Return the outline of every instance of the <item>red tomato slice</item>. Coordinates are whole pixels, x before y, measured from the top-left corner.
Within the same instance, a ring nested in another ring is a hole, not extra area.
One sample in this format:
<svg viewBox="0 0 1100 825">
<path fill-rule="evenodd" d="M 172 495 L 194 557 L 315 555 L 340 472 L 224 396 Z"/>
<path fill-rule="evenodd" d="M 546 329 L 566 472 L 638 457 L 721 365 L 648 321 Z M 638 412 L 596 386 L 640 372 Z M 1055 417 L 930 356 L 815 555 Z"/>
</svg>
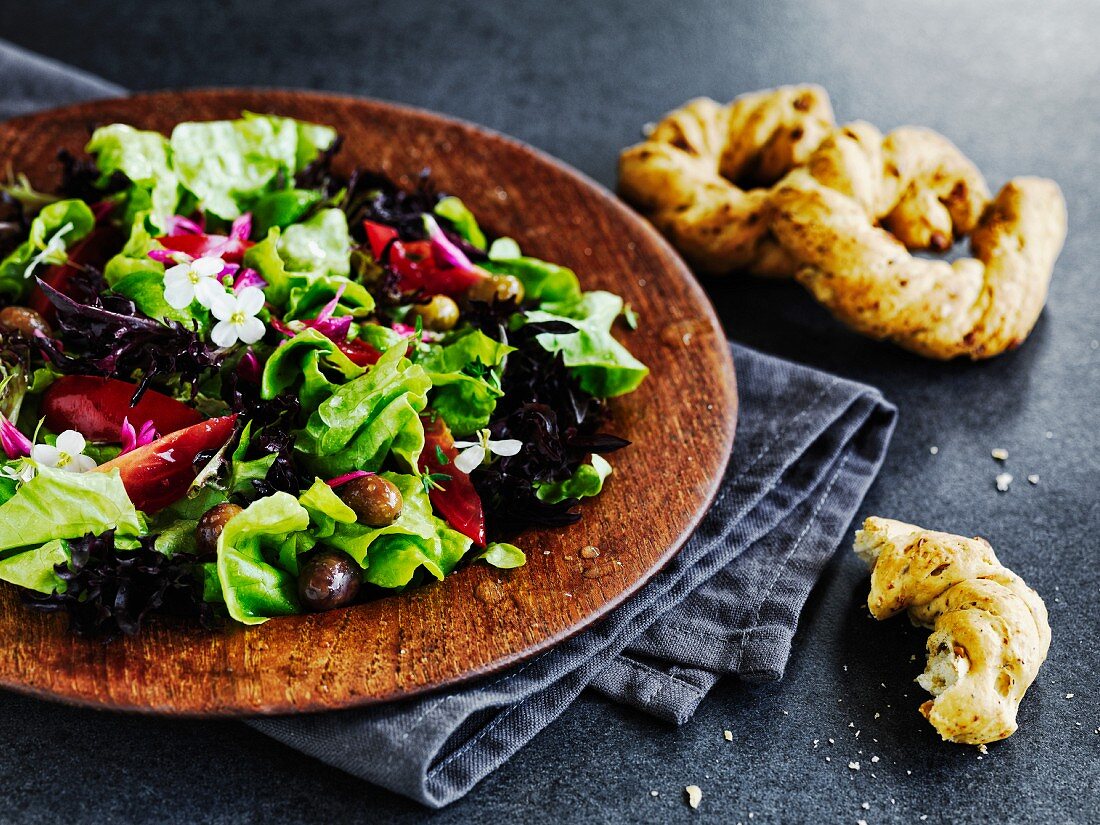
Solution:
<svg viewBox="0 0 1100 825">
<path fill-rule="evenodd" d="M 170 433 L 203 421 L 203 416 L 199 412 L 172 398 L 152 390 L 147 390 L 135 407 L 129 404 L 137 388 L 135 384 L 110 378 L 71 375 L 60 377 L 45 391 L 42 402 L 42 410 L 47 428 L 58 433 L 70 428 L 77 431 L 91 441 L 113 443 L 119 443 L 123 418 L 127 417 L 135 429 L 151 419 L 157 432 Z"/>
<path fill-rule="evenodd" d="M 185 233 L 177 235 L 158 237 L 157 241 L 167 249 L 182 252 L 194 258 L 215 254 L 230 263 L 240 263 L 245 252 L 252 246 L 253 242 L 238 238 L 230 240 L 227 236 Z"/>
<path fill-rule="evenodd" d="M 202 451 L 222 447 L 232 434 L 237 415 L 234 414 L 201 422 L 169 434 L 99 466 L 96 471 L 107 472 L 117 468 L 127 493 L 137 508 L 146 512 L 154 512 L 181 498 L 187 491 L 197 473 L 194 463 L 196 456 Z"/>
<path fill-rule="evenodd" d="M 372 345 L 360 339 L 341 341 L 337 343 L 337 347 L 354 363 L 360 366 L 369 366 L 375 364 L 380 358 L 382 353 Z"/>
<path fill-rule="evenodd" d="M 49 266 L 41 277 L 43 281 L 63 294 L 68 295 L 68 286 L 72 278 L 78 271 L 77 265 L 90 265 L 101 269 L 108 259 L 121 249 L 125 241 L 124 237 L 116 227 L 104 224 L 96 226 L 88 235 L 73 246 L 68 252 L 69 263 Z M 56 319 L 56 310 L 36 283 L 28 300 L 28 306 L 36 311 L 52 324 Z"/>
<path fill-rule="evenodd" d="M 437 416 L 434 422 L 426 415 L 422 420 L 425 432 L 425 446 L 420 459 L 420 472 L 447 474 L 451 479 L 440 483 L 441 489 L 432 488 L 430 492 L 431 503 L 453 529 L 472 539 L 478 546 L 485 546 L 486 540 L 485 521 L 482 502 L 468 475 L 454 467 L 454 460 L 458 454 L 451 432 L 442 417 Z M 439 460 L 437 449 L 448 459 L 445 464 Z"/>
<path fill-rule="evenodd" d="M 426 240 L 416 241 L 400 241 L 394 228 L 368 221 L 363 221 L 372 253 L 376 260 L 380 260 L 388 245 L 389 251 L 386 257 L 386 264 L 399 276 L 397 286 L 402 293 L 417 293 L 425 295 L 444 294 L 452 297 L 462 295 L 473 285 L 490 275 L 476 270 L 472 271 L 455 267 L 443 268 L 434 260 L 430 243 Z"/>
</svg>

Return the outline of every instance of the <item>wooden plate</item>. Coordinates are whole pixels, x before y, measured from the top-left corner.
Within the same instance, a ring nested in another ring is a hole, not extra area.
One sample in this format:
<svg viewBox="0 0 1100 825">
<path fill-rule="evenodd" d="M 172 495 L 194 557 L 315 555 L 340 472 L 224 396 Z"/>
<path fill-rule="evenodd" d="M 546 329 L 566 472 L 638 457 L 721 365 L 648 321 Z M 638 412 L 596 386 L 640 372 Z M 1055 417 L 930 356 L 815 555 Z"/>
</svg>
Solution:
<svg viewBox="0 0 1100 825">
<path fill-rule="evenodd" d="M 0 123 L 0 168 L 25 172 L 37 187 L 49 190 L 58 182 L 57 150 L 80 151 L 95 125 L 119 121 L 168 133 L 180 121 L 238 117 L 242 110 L 280 114 L 333 125 L 346 139 L 337 164 L 345 171 L 358 164 L 383 171 L 407 186 L 428 166 L 437 188 L 460 195 L 490 230 L 514 237 L 532 255 L 574 267 L 586 289 L 605 288 L 623 295 L 637 311 L 642 325 L 624 340 L 653 372 L 638 392 L 613 404 L 614 430 L 634 443 L 614 456 L 615 473 L 602 496 L 584 506 L 584 520 L 566 530 L 530 532 L 521 537 L 529 564 L 505 573 L 477 563 L 437 583 L 384 599 L 329 613 L 274 619 L 259 627 L 214 634 L 153 622 L 140 637 L 105 645 L 69 636 L 65 618 L 24 609 L 14 588 L 0 585 L 0 685 L 35 695 L 114 709 L 198 716 L 259 714 L 327 710 L 388 700 L 432 690 L 512 665 L 594 623 L 637 589 L 673 556 L 711 503 L 731 450 L 736 416 L 735 374 L 724 336 L 704 292 L 675 253 L 649 226 L 599 186 L 546 155 L 498 134 L 427 112 L 349 97 L 282 91 L 198 91 L 162 93 L 89 103 Z M 598 546 L 598 558 L 582 558 L 579 549 Z"/>
</svg>

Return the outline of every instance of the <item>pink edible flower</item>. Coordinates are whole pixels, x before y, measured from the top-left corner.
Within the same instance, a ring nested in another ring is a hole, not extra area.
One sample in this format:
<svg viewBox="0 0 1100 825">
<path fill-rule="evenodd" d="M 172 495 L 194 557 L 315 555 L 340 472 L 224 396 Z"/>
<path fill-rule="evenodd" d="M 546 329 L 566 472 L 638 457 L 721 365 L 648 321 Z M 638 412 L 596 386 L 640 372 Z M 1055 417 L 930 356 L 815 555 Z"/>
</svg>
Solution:
<svg viewBox="0 0 1100 825">
<path fill-rule="evenodd" d="M 237 241 L 247 241 L 251 233 L 252 227 L 252 216 L 250 212 L 246 212 L 238 217 L 232 222 L 228 238 L 228 242 Z"/>
<path fill-rule="evenodd" d="M 166 232 L 168 236 L 174 236 L 186 234 L 204 234 L 204 224 L 197 223 L 189 218 L 179 215 L 174 215 L 167 219 Z"/>
<path fill-rule="evenodd" d="M 31 441 L 24 435 L 4 416 L 0 414 L 0 440 L 6 457 L 10 460 L 30 456 L 33 445 Z"/>
<path fill-rule="evenodd" d="M 335 488 L 353 480 L 362 477 L 375 475 L 375 473 L 366 471 L 358 470 L 330 479 L 325 482 L 331 488 Z"/>
<path fill-rule="evenodd" d="M 415 327 L 399 322 L 395 322 L 390 326 L 397 334 L 403 338 L 409 338 L 416 334 Z"/>
<path fill-rule="evenodd" d="M 120 438 L 122 445 L 120 455 L 130 452 L 155 440 L 157 436 L 153 420 L 146 420 L 137 431 L 129 421 L 128 417 L 124 417 L 120 430 Z"/>
<path fill-rule="evenodd" d="M 237 274 L 233 284 L 233 288 L 234 292 L 238 292 L 245 288 L 252 286 L 262 289 L 266 288 L 268 284 L 257 271 L 251 268 L 245 268 L 240 270 Z"/>
<path fill-rule="evenodd" d="M 447 237 L 445 233 L 432 216 L 425 214 L 423 218 L 428 234 L 433 256 L 440 266 L 457 268 L 466 271 L 481 271 L 469 259 L 464 252 Z"/>
</svg>

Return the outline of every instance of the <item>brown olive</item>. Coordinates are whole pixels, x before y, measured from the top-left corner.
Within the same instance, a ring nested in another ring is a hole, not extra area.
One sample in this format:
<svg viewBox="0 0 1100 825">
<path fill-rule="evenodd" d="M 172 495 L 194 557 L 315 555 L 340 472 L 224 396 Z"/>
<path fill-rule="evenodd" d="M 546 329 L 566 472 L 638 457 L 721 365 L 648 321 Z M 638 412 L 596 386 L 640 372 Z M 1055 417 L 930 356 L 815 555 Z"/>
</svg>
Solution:
<svg viewBox="0 0 1100 825">
<path fill-rule="evenodd" d="M 515 300 L 517 303 L 522 301 L 524 296 L 524 288 L 522 282 L 513 275 L 494 275 L 477 282 L 470 287 L 467 293 L 468 299 L 487 302 Z"/>
<path fill-rule="evenodd" d="M 425 328 L 429 330 L 442 332 L 452 329 L 458 321 L 460 313 L 459 308 L 455 301 L 446 295 L 434 295 L 428 302 L 413 305 L 409 314 L 410 320 L 420 317 Z"/>
<path fill-rule="evenodd" d="M 393 483 L 377 475 L 369 475 L 356 478 L 338 488 L 340 497 L 356 514 L 358 520 L 367 525 L 375 527 L 383 527 L 392 524 L 399 516 L 403 507 L 403 499 L 400 491 Z"/>
<path fill-rule="evenodd" d="M 197 549 L 200 557 L 216 556 L 218 540 L 225 526 L 229 520 L 241 512 L 243 508 L 233 503 L 225 502 L 216 505 L 207 510 L 199 520 L 196 530 Z"/>
<path fill-rule="evenodd" d="M 41 314 L 32 309 L 19 306 L 8 306 L 0 310 L 0 328 L 9 331 L 17 332 L 28 338 L 34 337 L 35 332 L 39 331 L 48 336 L 52 335 L 51 327 Z"/>
<path fill-rule="evenodd" d="M 333 550 L 322 550 L 308 558 L 301 566 L 298 579 L 298 591 L 300 600 L 303 606 L 314 611 L 326 611 L 348 604 L 354 600 L 359 591 L 361 571 L 358 565 L 344 552 Z"/>
</svg>

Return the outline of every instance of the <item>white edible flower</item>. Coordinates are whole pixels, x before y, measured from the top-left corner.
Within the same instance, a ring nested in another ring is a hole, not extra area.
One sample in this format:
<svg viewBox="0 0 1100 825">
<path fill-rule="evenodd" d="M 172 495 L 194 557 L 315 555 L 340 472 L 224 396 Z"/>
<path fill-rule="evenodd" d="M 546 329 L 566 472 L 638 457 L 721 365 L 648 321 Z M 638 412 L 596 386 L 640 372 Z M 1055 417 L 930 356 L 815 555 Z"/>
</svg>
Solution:
<svg viewBox="0 0 1100 825">
<path fill-rule="evenodd" d="M 164 294 L 166 302 L 175 309 L 183 309 L 189 306 L 193 300 L 197 300 L 202 306 L 210 308 L 218 296 L 225 293 L 225 289 L 218 278 L 227 266 L 222 257 L 206 256 L 197 259 L 178 263 L 165 271 L 164 278 Z"/>
<path fill-rule="evenodd" d="M 492 454 L 500 456 L 511 456 L 517 454 L 523 445 L 521 441 L 514 439 L 492 440 L 490 430 L 484 428 L 478 432 L 479 441 L 474 442 L 456 441 L 455 446 L 463 451 L 454 459 L 454 466 L 462 472 L 468 474 L 488 460 Z"/>
<path fill-rule="evenodd" d="M 265 300 L 263 291 L 256 287 L 247 287 L 236 294 L 223 292 L 212 301 L 210 308 L 213 315 L 219 322 L 211 330 L 211 340 L 220 347 L 230 347 L 239 340 L 246 344 L 254 343 L 264 336 L 265 328 L 263 322 L 254 316 L 262 309 Z"/>
<path fill-rule="evenodd" d="M 56 445 L 40 444 L 34 445 L 31 452 L 31 458 L 37 465 L 51 467 L 70 472 L 86 472 L 95 468 L 97 464 L 91 457 L 83 455 L 86 445 L 85 436 L 74 430 L 66 430 L 57 436 Z"/>
<path fill-rule="evenodd" d="M 35 256 L 31 260 L 24 272 L 24 278 L 30 278 L 36 267 L 43 264 L 57 264 L 64 263 L 67 259 L 66 245 L 64 241 L 64 236 L 74 229 L 74 224 L 70 221 L 60 227 Z"/>
</svg>

